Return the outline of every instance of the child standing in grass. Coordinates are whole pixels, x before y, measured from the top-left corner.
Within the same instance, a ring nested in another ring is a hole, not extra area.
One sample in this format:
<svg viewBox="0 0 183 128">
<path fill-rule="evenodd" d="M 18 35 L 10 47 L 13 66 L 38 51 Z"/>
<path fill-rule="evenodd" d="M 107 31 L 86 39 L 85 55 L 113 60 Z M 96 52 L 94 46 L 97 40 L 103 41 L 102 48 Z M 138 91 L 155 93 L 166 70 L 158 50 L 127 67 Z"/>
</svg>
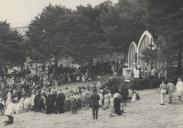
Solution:
<svg viewBox="0 0 183 128">
<path fill-rule="evenodd" d="M 167 86 L 169 98 L 169 102 L 171 105 L 172 101 L 173 94 L 175 90 L 175 86 L 171 80 L 169 80 Z"/>
<path fill-rule="evenodd" d="M 167 87 L 164 80 L 162 80 L 162 82 L 160 86 L 160 104 L 163 105 L 164 105 L 165 101 L 165 99 L 166 91 Z"/>
</svg>

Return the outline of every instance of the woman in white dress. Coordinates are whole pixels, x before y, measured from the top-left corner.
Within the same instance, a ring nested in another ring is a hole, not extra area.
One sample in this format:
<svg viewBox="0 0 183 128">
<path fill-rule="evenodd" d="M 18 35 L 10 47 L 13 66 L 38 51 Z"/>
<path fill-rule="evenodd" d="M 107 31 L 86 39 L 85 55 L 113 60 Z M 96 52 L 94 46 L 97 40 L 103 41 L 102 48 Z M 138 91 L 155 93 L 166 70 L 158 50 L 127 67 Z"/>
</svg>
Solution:
<svg viewBox="0 0 183 128">
<path fill-rule="evenodd" d="M 176 86 L 177 94 L 179 102 L 181 102 L 183 98 L 183 83 L 181 78 L 178 78 Z"/>
<path fill-rule="evenodd" d="M 10 96 L 11 96 L 11 94 L 9 91 L 6 103 L 5 115 L 8 117 L 8 121 L 5 121 L 5 125 L 12 124 L 13 122 L 14 117 L 14 113 L 15 111 L 14 110 L 15 106 L 13 101 L 12 100 Z"/>
<path fill-rule="evenodd" d="M 102 92 L 104 91 L 100 90 L 98 94 L 100 98 L 99 100 L 99 104 L 101 108 L 103 104 L 103 97 L 104 99 Z"/>
<path fill-rule="evenodd" d="M 114 97 L 115 96 L 111 95 L 110 102 L 111 109 L 111 113 L 110 113 L 109 117 L 111 117 L 115 116 L 114 107 Z"/>
<path fill-rule="evenodd" d="M 104 104 L 103 108 L 105 109 L 109 108 L 111 95 L 110 91 L 108 89 L 108 93 L 104 95 Z"/>
</svg>

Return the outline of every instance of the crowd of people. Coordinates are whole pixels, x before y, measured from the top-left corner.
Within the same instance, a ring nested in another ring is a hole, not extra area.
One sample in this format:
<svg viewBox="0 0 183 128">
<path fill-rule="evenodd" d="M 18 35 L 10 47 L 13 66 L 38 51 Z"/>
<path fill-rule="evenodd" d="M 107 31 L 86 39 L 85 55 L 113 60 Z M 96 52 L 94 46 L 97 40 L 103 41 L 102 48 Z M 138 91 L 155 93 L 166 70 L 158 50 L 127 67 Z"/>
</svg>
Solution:
<svg viewBox="0 0 183 128">
<path fill-rule="evenodd" d="M 133 101 L 140 100 L 140 95 L 126 84 L 120 83 L 117 79 L 112 79 L 116 77 L 114 73 L 111 80 L 111 76 L 103 84 L 100 79 L 99 81 L 91 85 L 74 88 L 58 86 L 60 84 L 58 80 L 62 81 L 62 83 L 79 82 L 83 82 L 91 79 L 87 67 L 78 69 L 59 67 L 60 69 L 55 68 L 53 64 L 51 64 L 39 71 L 39 74 L 44 71 L 46 75 L 32 75 L 30 67 L 28 65 L 22 70 L 25 74 L 8 75 L 3 77 L 0 82 L 1 93 L 0 94 L 0 113 L 3 113 L 2 110 L 5 110 L 4 114 L 8 117 L 8 121 L 5 122 L 5 124 L 9 124 L 13 123 L 15 113 L 17 114 L 29 111 L 39 112 L 49 114 L 53 113 L 55 114 L 59 114 L 67 112 L 71 112 L 73 114 L 77 114 L 80 109 L 85 108 L 92 108 L 93 119 L 98 119 L 98 113 L 99 108 L 104 109 L 111 109 L 110 117 L 120 115 L 124 112 L 128 101 Z M 178 78 L 176 85 L 170 80 L 166 81 L 163 79 L 160 85 L 160 104 L 164 105 L 166 101 L 166 94 L 168 94 L 168 101 L 170 104 L 174 102 L 183 102 L 183 82 L 181 78 Z M 152 70 L 150 74 L 150 78 L 152 79 L 156 78 L 156 71 Z M 57 77 L 64 73 L 65 78 Z M 116 86 L 117 84 L 121 84 L 120 86 Z M 57 81 L 57 84 L 54 82 Z M 109 83 L 105 83 L 107 81 Z"/>
<path fill-rule="evenodd" d="M 83 108 L 87 108 L 91 107 L 93 112 L 93 119 L 98 119 L 98 108 L 107 109 L 111 108 L 110 116 L 121 115 L 123 111 L 123 109 L 126 105 L 128 100 L 134 101 L 139 98 L 139 94 L 133 91 L 124 84 L 123 88 L 117 89 L 116 88 L 111 91 L 111 88 L 99 88 L 104 86 L 96 84 L 98 83 L 102 84 L 101 82 L 97 82 L 91 86 L 74 88 L 62 87 L 63 84 L 90 81 L 96 79 L 98 75 L 111 75 L 113 72 L 121 67 L 119 63 L 110 62 L 98 63 L 94 65 L 84 65 L 78 68 L 74 67 L 65 67 L 61 64 L 58 66 L 54 61 L 50 61 L 50 63 L 46 64 L 35 65 L 28 59 L 23 66 L 16 66 L 12 68 L 7 66 L 3 69 L 3 74 L 1 70 L 0 89 L 0 112 L 3 113 L 2 110 L 5 110 L 4 114 L 8 117 L 8 121 L 5 122 L 5 124 L 9 124 L 13 123 L 13 118 L 15 113 L 18 114 L 27 111 L 31 111 L 40 112 L 48 114 L 55 113 L 55 114 L 67 112 L 72 112 L 73 114 L 77 114 L 77 112 Z M 95 77 L 91 76 L 95 73 Z"/>
<path fill-rule="evenodd" d="M 88 70 L 86 66 L 78 67 L 80 68 L 66 66 L 64 67 L 61 63 L 59 66 L 55 64 L 52 62 L 48 63 L 50 64 L 41 64 L 27 63 L 23 66 L 19 66 L 11 67 L 7 66 L 0 72 L 3 72 L 1 76 L 3 75 L 3 79 L 14 79 L 18 80 L 20 78 L 32 79 L 34 82 L 38 82 L 42 85 L 48 86 L 57 85 L 61 85 L 69 83 L 80 82 L 84 82 L 92 79 L 91 78 L 89 75 L 89 74 Z"/>
<path fill-rule="evenodd" d="M 50 62 L 44 63 L 34 63 L 29 59 L 22 65 L 14 66 L 10 66 L 6 65 L 6 66 L 0 68 L 0 81 L 2 85 L 2 87 L 6 88 L 6 90 L 17 88 L 24 88 L 25 90 L 26 91 L 34 89 L 39 89 L 43 87 L 61 86 L 62 85 L 70 83 L 83 82 L 95 80 L 97 76 L 106 75 L 112 75 L 113 72 L 121 67 L 117 62 L 106 62 L 91 64 L 82 65 L 82 66 L 76 65 L 79 67 L 72 66 L 68 66 L 61 64 L 56 63 L 54 60 L 50 60 Z"/>
<path fill-rule="evenodd" d="M 160 85 L 160 104 L 163 105 L 165 104 L 166 100 L 166 94 L 168 94 L 168 103 L 171 103 L 169 104 L 174 103 L 183 102 L 183 82 L 181 78 L 178 78 L 177 82 L 176 83 L 175 85 L 174 82 L 175 81 L 170 80 L 166 81 L 163 79 L 161 84 Z"/>
<path fill-rule="evenodd" d="M 124 108 L 129 100 L 134 101 L 140 98 L 137 92 L 132 90 L 126 86 L 123 86 L 119 91 L 119 89 L 114 92 L 116 93 L 111 93 L 111 91 L 105 88 L 106 89 L 100 89 L 96 84 L 96 83 L 86 87 L 68 88 L 69 87 L 60 88 L 44 88 L 36 90 L 34 88 L 29 95 L 29 93 L 22 92 L 21 96 L 19 98 L 18 94 L 19 95 L 15 90 L 9 90 L 6 97 L 6 101 L 3 103 L 3 99 L 1 99 L 1 104 L 3 104 L 5 108 L 5 115 L 8 116 L 8 120 L 4 123 L 9 124 L 13 123 L 13 121 L 14 113 L 18 114 L 27 111 L 31 111 L 40 112 L 48 114 L 54 113 L 56 114 L 68 112 L 72 112 L 72 114 L 77 114 L 77 112 L 83 108 L 92 108 L 93 115 L 93 119 L 98 119 L 98 109 L 101 108 L 105 110 L 106 109 L 111 109 L 111 113 L 108 114 L 111 116 L 120 115 L 124 112 Z"/>
</svg>

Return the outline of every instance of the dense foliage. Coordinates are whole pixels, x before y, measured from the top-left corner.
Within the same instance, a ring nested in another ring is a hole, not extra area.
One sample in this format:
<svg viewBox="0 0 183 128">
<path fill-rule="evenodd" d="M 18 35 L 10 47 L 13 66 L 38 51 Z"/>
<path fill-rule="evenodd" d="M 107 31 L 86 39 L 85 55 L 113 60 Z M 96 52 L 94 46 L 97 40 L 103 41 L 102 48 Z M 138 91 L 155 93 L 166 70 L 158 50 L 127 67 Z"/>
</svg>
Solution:
<svg viewBox="0 0 183 128">
<path fill-rule="evenodd" d="M 5 21 L 1 21 L 0 24 L 0 65 L 5 65 L 8 63 L 6 62 L 13 63 L 22 63 L 23 61 L 24 56 L 24 52 L 21 48 L 23 44 L 22 43 L 22 38 L 18 33 L 18 32 L 11 29 L 10 28 L 9 24 Z"/>
<path fill-rule="evenodd" d="M 181 0 L 140 0 L 119 0 L 118 4 L 113 4 L 110 0 L 93 7 L 91 5 L 85 6 L 78 6 L 76 10 L 71 10 L 59 5 L 54 6 L 49 4 L 36 18 L 34 18 L 29 26 L 29 30 L 27 33 L 28 40 L 24 44 L 23 52 L 37 59 L 43 58 L 44 59 L 48 59 L 51 57 L 56 57 L 56 59 L 65 56 L 70 56 L 74 58 L 76 62 L 80 63 L 92 61 L 91 59 L 115 52 L 122 54 L 127 55 L 128 47 L 132 41 L 138 42 L 139 39 L 144 30 L 149 30 L 152 34 L 156 43 L 163 39 L 164 44 L 167 58 L 167 61 L 172 62 L 177 61 L 177 73 L 181 76 L 181 72 L 183 47 L 182 37 L 183 33 L 183 1 Z M 23 54 L 19 57 L 21 51 L 17 45 L 21 46 L 21 38 L 16 32 L 12 31 L 6 23 L 2 22 L 0 25 L 0 33 L 1 55 L 5 61 L 21 58 Z M 13 61 L 19 61 L 18 59 Z"/>
<path fill-rule="evenodd" d="M 169 0 L 163 1 L 165 0 L 159 0 L 158 2 L 155 0 L 148 0 L 149 3 L 147 7 L 148 17 L 144 18 L 144 22 L 147 27 L 152 33 L 155 38 L 159 43 L 159 39 L 164 40 L 167 54 L 167 61 L 171 62 L 172 61 L 177 61 L 177 74 L 180 75 L 182 74 L 182 69 L 181 71 L 183 56 L 182 58 L 183 52 L 183 42 L 182 38 L 183 32 L 182 25 L 183 27 L 183 1 L 181 0 Z"/>
<path fill-rule="evenodd" d="M 27 33 L 29 40 L 32 45 L 36 49 L 42 54 L 47 57 L 52 56 L 59 57 L 66 56 L 70 56 L 74 58 L 78 62 L 85 62 L 90 60 L 93 58 L 101 56 L 108 53 L 118 52 L 122 54 L 125 54 L 131 41 L 138 39 L 140 35 L 145 29 L 143 24 L 141 18 L 145 13 L 144 9 L 140 9 L 140 4 L 134 4 L 126 0 L 121 0 L 118 4 L 114 5 L 109 0 L 97 6 L 93 7 L 89 5 L 85 7 L 83 6 L 78 6 L 77 10 L 73 11 L 61 6 L 54 6 L 50 5 L 44 9 L 42 13 L 33 20 L 29 27 L 29 32 Z"/>
</svg>

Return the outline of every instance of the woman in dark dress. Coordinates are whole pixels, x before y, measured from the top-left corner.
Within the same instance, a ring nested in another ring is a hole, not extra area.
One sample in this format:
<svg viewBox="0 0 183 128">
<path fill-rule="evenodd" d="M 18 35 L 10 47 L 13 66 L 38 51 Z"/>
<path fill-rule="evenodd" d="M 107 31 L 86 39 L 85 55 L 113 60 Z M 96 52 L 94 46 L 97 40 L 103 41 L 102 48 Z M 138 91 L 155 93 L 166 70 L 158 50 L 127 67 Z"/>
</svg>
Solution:
<svg viewBox="0 0 183 128">
<path fill-rule="evenodd" d="M 67 96 L 64 104 L 64 108 L 65 112 L 67 112 L 71 110 L 71 103 L 70 96 Z"/>
<path fill-rule="evenodd" d="M 38 105 L 41 95 L 41 91 L 39 90 L 35 97 L 34 102 L 34 110 L 35 112 L 40 111 L 37 109 L 39 109 Z"/>
<path fill-rule="evenodd" d="M 75 95 L 72 95 L 71 98 L 71 110 L 73 114 L 76 114 L 78 109 L 78 106 L 77 101 Z"/>
<path fill-rule="evenodd" d="M 40 99 L 39 97 L 38 106 L 38 111 L 41 112 L 45 112 L 46 108 L 46 93 L 43 92 L 41 95 Z"/>
<path fill-rule="evenodd" d="M 123 107 L 126 107 L 127 106 L 128 96 L 128 88 L 126 84 L 124 84 L 121 89 L 121 93 L 123 105 Z"/>
<path fill-rule="evenodd" d="M 81 96 L 78 94 L 77 98 L 76 98 L 78 109 L 79 110 L 81 110 L 82 104 Z"/>
<path fill-rule="evenodd" d="M 121 110 L 120 107 L 121 109 L 120 102 L 121 104 L 120 95 L 119 93 L 115 93 L 114 96 L 114 110 L 115 114 L 119 115 L 123 114 L 121 112 Z"/>
<path fill-rule="evenodd" d="M 52 92 L 50 95 L 49 93 L 46 101 L 47 111 L 46 112 L 47 114 L 56 113 L 56 92 L 52 91 Z"/>
<path fill-rule="evenodd" d="M 64 94 L 60 92 L 61 93 L 58 93 L 56 101 L 56 105 L 57 113 L 64 113 L 64 109 L 65 95 Z"/>
</svg>

